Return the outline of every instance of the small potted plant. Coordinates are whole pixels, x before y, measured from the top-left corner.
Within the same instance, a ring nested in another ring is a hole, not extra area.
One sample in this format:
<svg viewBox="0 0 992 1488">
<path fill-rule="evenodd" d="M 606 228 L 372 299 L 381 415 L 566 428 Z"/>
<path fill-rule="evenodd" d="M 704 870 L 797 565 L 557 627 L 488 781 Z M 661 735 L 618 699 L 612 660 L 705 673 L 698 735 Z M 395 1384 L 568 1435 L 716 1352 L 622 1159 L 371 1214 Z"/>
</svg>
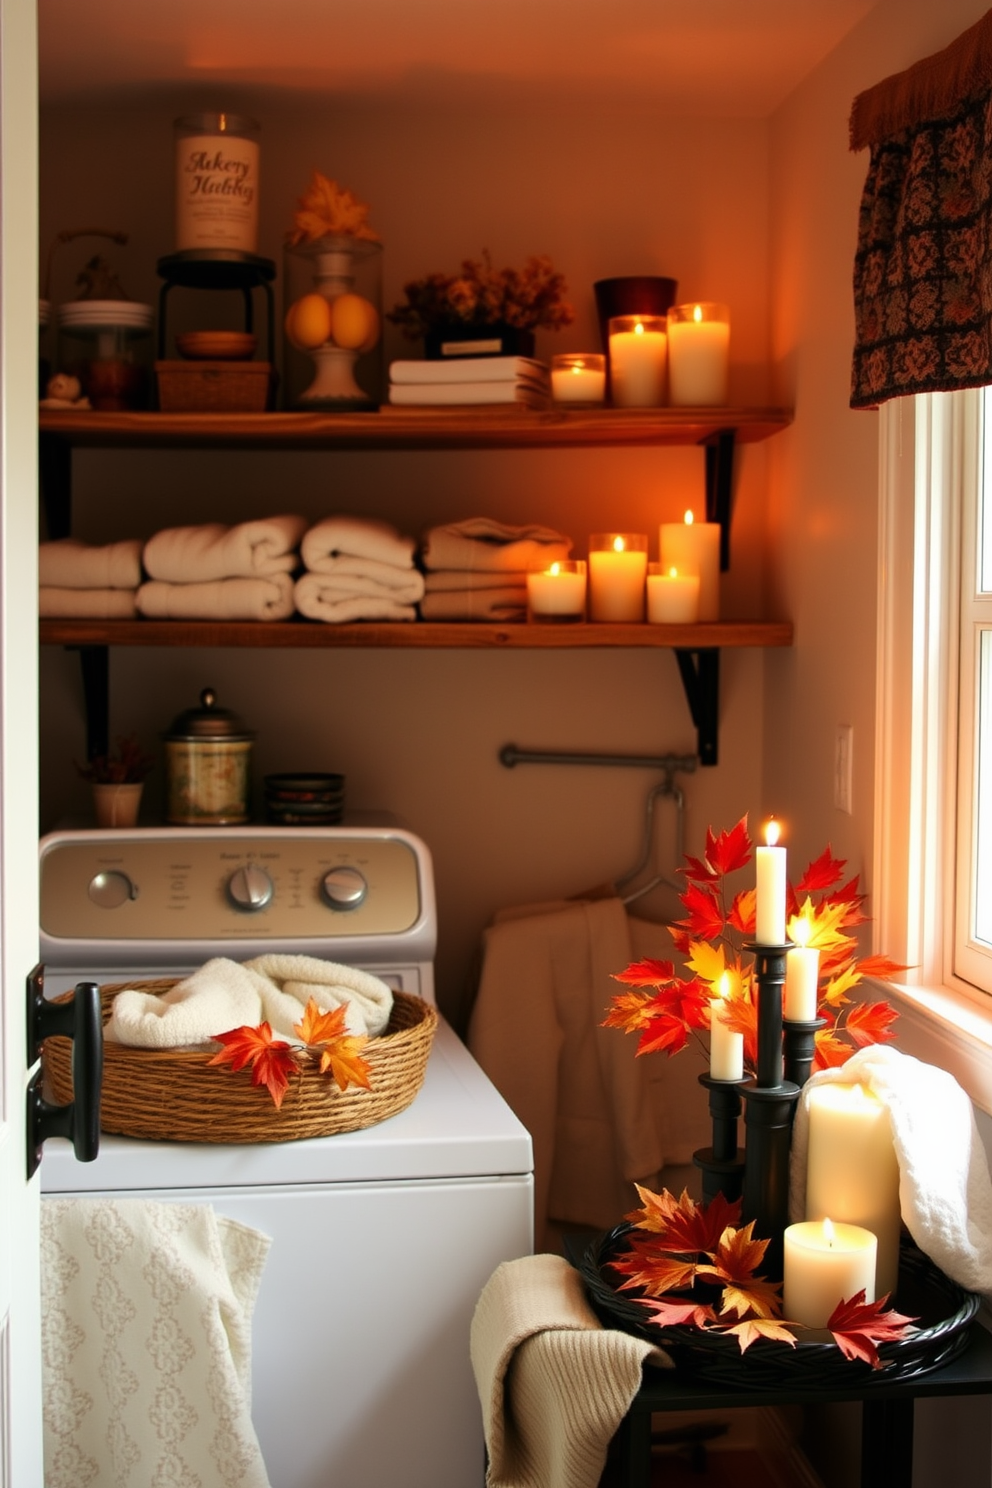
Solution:
<svg viewBox="0 0 992 1488">
<path fill-rule="evenodd" d="M 93 758 L 87 765 L 76 767 L 80 777 L 91 783 L 97 826 L 112 828 L 133 826 L 137 823 L 143 784 L 154 763 L 153 757 L 142 752 L 136 734 L 118 737 L 116 750 Z"/>
<path fill-rule="evenodd" d="M 530 256 L 520 270 L 510 268 L 495 270 L 487 251 L 480 262 L 465 259 L 457 274 L 433 273 L 404 286 L 405 301 L 395 306 L 387 318 L 411 339 L 424 338 L 427 358 L 442 357 L 442 343 L 449 341 L 470 342 L 477 339 L 498 344 L 499 354 L 534 355 L 534 331 L 539 328 L 556 330 L 573 323 L 575 310 L 567 300 L 567 284 L 546 255 Z"/>
</svg>

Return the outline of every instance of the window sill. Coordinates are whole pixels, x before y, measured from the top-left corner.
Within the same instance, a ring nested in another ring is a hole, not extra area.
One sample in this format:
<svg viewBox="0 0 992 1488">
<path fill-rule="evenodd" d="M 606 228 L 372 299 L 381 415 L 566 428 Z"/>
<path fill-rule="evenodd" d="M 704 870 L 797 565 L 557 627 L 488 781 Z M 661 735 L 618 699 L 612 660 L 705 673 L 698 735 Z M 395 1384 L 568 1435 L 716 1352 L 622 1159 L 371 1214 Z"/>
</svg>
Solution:
<svg viewBox="0 0 992 1488">
<path fill-rule="evenodd" d="M 896 1028 L 896 1044 L 900 1050 L 930 1064 L 935 1064 L 950 1072 L 982 1111 L 992 1114 L 992 999 L 979 999 L 979 994 L 970 995 L 949 987 L 921 987 L 890 983 L 872 983 L 874 993 L 890 1002 L 900 1015 Z"/>
</svg>

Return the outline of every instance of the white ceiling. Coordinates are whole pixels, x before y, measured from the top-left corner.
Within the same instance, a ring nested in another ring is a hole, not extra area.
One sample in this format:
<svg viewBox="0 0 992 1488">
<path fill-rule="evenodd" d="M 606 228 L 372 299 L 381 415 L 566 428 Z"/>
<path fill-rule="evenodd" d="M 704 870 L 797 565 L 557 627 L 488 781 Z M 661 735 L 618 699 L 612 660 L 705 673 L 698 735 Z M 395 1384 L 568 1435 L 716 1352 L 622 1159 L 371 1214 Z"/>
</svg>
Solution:
<svg viewBox="0 0 992 1488">
<path fill-rule="evenodd" d="M 877 0 L 38 0 L 41 96 L 47 101 L 161 85 L 217 82 L 302 89 L 462 96 L 496 88 L 549 97 L 589 89 L 597 100 L 646 99 L 665 111 L 761 117 L 771 112 L 873 6 Z"/>
</svg>

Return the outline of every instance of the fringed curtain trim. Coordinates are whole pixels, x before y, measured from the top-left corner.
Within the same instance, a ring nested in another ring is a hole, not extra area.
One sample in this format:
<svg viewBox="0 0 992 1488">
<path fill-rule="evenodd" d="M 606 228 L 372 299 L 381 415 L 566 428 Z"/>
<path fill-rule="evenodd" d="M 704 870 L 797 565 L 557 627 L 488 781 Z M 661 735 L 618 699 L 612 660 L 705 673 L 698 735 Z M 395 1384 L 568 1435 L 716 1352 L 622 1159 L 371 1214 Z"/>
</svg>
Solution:
<svg viewBox="0 0 992 1488">
<path fill-rule="evenodd" d="M 992 384 L 992 10 L 947 48 L 858 96 L 851 112 L 851 148 L 871 147 L 871 160 L 861 205 L 854 278 L 856 333 L 852 378 L 851 407 L 871 407 L 895 396 Z"/>
</svg>

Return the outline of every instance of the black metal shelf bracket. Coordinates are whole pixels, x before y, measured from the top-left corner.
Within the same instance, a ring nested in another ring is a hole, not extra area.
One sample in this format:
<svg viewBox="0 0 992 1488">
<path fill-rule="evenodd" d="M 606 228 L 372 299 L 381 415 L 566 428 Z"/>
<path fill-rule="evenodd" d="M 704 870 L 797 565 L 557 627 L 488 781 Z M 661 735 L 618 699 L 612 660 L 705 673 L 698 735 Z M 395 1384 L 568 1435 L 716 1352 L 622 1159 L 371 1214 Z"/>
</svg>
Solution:
<svg viewBox="0 0 992 1488">
<path fill-rule="evenodd" d="M 720 570 L 726 572 L 730 567 L 730 535 L 734 461 L 736 433 L 734 429 L 722 430 L 707 440 L 705 447 L 706 514 L 708 522 L 718 522 L 721 528 L 720 555 Z"/>
<path fill-rule="evenodd" d="M 676 649 L 675 653 L 692 720 L 697 730 L 697 750 L 700 766 L 715 766 L 718 762 L 719 666 L 720 648 Z"/>
<path fill-rule="evenodd" d="M 109 751 L 109 648 L 105 645 L 83 645 L 66 649 L 78 650 L 81 666 L 86 733 L 86 748 L 87 760 L 91 761 L 98 757 L 105 757 Z"/>
</svg>

